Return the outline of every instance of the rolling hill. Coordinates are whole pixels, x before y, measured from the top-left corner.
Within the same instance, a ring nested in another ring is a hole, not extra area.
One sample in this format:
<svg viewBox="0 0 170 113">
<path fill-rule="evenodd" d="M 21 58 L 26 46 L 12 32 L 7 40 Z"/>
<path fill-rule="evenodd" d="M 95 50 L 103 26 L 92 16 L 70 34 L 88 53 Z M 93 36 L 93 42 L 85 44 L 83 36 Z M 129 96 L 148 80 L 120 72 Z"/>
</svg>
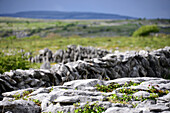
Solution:
<svg viewBox="0 0 170 113">
<path fill-rule="evenodd" d="M 99 13 L 89 12 L 70 12 L 54 11 L 23 11 L 25 12 L 20 12 L 8 14 L 0 14 L 1 17 L 19 17 L 26 18 L 43 19 L 113 19 L 117 20 L 128 19 L 137 19 L 137 18 L 126 16 L 114 14 Z"/>
</svg>

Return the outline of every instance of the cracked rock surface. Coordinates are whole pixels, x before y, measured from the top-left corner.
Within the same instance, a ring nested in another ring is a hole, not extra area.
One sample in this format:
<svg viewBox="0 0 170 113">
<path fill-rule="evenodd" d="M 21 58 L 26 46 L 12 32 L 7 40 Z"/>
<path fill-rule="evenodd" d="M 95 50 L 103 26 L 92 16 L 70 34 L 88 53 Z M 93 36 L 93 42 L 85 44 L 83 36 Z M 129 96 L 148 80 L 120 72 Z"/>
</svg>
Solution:
<svg viewBox="0 0 170 113">
<path fill-rule="evenodd" d="M 128 113 L 126 112 L 133 113 L 170 113 L 170 93 L 167 91 L 170 91 L 170 80 L 160 78 L 144 77 L 138 77 L 136 78 L 119 78 L 114 80 L 104 81 L 105 80 L 92 79 L 74 80 L 69 82 L 65 82 L 63 85 L 59 86 L 48 87 L 34 88 L 30 88 L 8 92 L 2 94 L 4 97 L 2 101 L 0 101 L 0 112 L 26 113 L 53 112 L 62 111 L 65 113 L 74 113 L 76 109 L 80 108 L 83 109 L 87 103 L 90 105 L 96 102 L 98 106 L 105 107 L 103 113 Z M 97 84 L 102 87 L 107 86 L 112 83 L 117 84 L 121 87 L 113 88 L 113 91 L 105 92 L 99 91 L 96 86 Z M 127 101 L 121 101 L 112 99 L 108 99 L 112 96 L 116 94 L 119 99 L 123 98 L 123 95 L 128 95 L 132 97 Z M 130 94 L 125 92 L 120 92 L 120 89 L 131 89 L 135 91 Z M 160 95 L 155 98 L 147 98 L 153 95 Z M 137 96 L 143 98 L 143 100 L 136 100 Z M 130 85 L 124 85 L 132 82 L 134 83 Z"/>
</svg>

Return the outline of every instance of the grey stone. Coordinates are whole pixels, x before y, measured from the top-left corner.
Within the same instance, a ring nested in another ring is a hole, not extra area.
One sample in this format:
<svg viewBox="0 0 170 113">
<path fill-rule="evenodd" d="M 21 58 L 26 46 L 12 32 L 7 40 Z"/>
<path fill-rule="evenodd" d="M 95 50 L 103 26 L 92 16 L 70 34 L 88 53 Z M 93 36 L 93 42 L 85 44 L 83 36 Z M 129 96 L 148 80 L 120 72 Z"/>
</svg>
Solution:
<svg viewBox="0 0 170 113">
<path fill-rule="evenodd" d="M 44 88 L 40 88 L 36 90 L 31 93 L 30 95 L 36 95 L 42 93 L 49 93 L 49 89 Z"/>
<path fill-rule="evenodd" d="M 40 55 L 42 55 L 46 54 L 49 50 L 50 49 L 46 48 L 44 49 L 39 51 Z"/>
<path fill-rule="evenodd" d="M 134 97 L 141 97 L 141 96 L 145 98 L 149 97 L 150 95 L 151 94 L 145 91 L 139 91 L 133 94 Z"/>
<path fill-rule="evenodd" d="M 41 65 L 40 69 L 50 69 L 51 67 L 51 66 L 49 62 L 45 62 Z"/>
<path fill-rule="evenodd" d="M 32 88 L 26 88 L 28 89 L 23 89 L 14 91 L 8 92 L 3 93 L 2 95 L 6 97 L 13 97 L 13 95 L 21 95 L 22 96 L 25 91 L 27 91 L 31 92 L 35 90 Z"/>
<path fill-rule="evenodd" d="M 129 108 L 113 107 L 111 107 L 107 109 L 104 113 L 143 113 L 142 110 L 140 110 Z"/>
<path fill-rule="evenodd" d="M 144 109 L 147 108 L 147 110 L 149 106 L 156 104 L 156 101 L 154 100 L 146 100 L 142 102 L 137 105 L 136 108 L 140 108 Z"/>
<path fill-rule="evenodd" d="M 117 89 L 112 92 L 103 92 L 97 91 L 95 85 L 97 84 L 104 85 L 108 85 L 108 84 L 113 82 L 118 83 L 122 86 L 125 82 L 129 83 L 131 81 L 138 83 L 143 82 L 138 86 L 130 86 L 125 88 L 135 88 L 135 87 L 140 90 L 144 90 L 148 85 L 148 84 L 153 83 L 153 85 L 160 84 L 160 86 L 163 85 L 161 88 L 166 88 L 167 87 L 163 87 L 164 85 L 169 84 L 169 80 L 162 79 L 158 78 L 140 77 L 136 77 L 138 78 L 121 78 L 113 80 L 107 81 L 100 80 L 94 79 L 80 80 L 76 80 L 64 83 L 62 86 L 55 86 L 51 87 L 34 89 L 32 88 L 14 91 L 12 92 L 3 93 L 4 99 L 0 103 L 6 103 L 11 104 L 15 103 L 15 106 L 18 106 L 17 101 L 19 101 L 23 99 L 15 100 L 14 97 L 16 95 L 20 95 L 22 96 L 25 91 L 29 91 L 33 90 L 33 92 L 29 94 L 27 98 L 28 103 L 32 100 L 38 100 L 41 102 L 41 106 L 38 106 L 42 113 L 43 112 L 54 112 L 61 111 L 74 113 L 75 108 L 74 104 L 79 103 L 80 103 L 80 107 L 83 109 L 86 103 L 89 102 L 90 105 L 97 102 L 98 105 L 108 110 L 104 111 L 107 113 L 122 113 L 126 112 L 133 113 L 139 113 L 160 112 L 164 112 L 169 111 L 170 107 L 169 101 L 164 100 L 166 96 L 170 95 L 162 96 L 162 101 L 160 96 L 160 98 L 156 98 L 156 100 L 151 100 L 149 99 L 142 102 L 140 101 L 136 101 L 132 100 L 128 102 L 130 104 L 114 103 L 109 102 L 111 101 L 105 100 L 105 101 L 102 99 L 107 99 L 107 97 L 113 94 L 117 94 L 118 97 L 122 97 L 122 93 L 115 93 Z M 147 97 L 148 96 L 148 92 L 144 91 L 140 91 L 133 94 L 133 95 L 137 96 L 141 96 L 142 95 Z M 31 110 L 29 109 L 33 109 L 33 107 L 30 108 L 27 104 L 22 107 Z M 42 70 L 41 71 L 41 72 L 46 73 L 48 73 L 48 71 Z M 136 104 L 138 105 L 134 108 L 133 109 L 133 105 L 137 105 Z"/>
<path fill-rule="evenodd" d="M 6 81 L 2 79 L 0 79 L 0 83 L 2 83 L 0 85 L 1 89 L 5 90 L 3 91 L 9 91 L 17 89 L 16 88 L 12 86 Z"/>
<path fill-rule="evenodd" d="M 16 81 L 12 79 L 9 75 L 2 75 L 4 76 L 0 76 L 1 78 L 8 82 L 12 85 L 16 85 L 18 83 Z M 10 73 L 14 74 L 15 73 L 9 72 Z"/>
<path fill-rule="evenodd" d="M 64 86 L 71 87 L 79 89 L 85 89 L 85 87 L 89 87 L 94 86 L 98 84 L 103 85 L 103 82 L 101 80 L 93 79 L 86 79 L 88 80 L 84 80 L 82 83 L 82 80 L 78 80 L 72 81 L 65 83 L 64 82 Z"/>
<path fill-rule="evenodd" d="M 157 105 L 153 105 L 149 106 L 149 110 L 152 112 L 156 112 L 169 111 L 170 113 L 170 108 L 165 106 L 164 104 L 159 104 L 161 105 L 155 104 Z"/>
<path fill-rule="evenodd" d="M 170 93 L 168 93 L 168 94 L 162 97 L 159 97 L 158 100 L 162 100 L 165 101 L 170 102 Z"/>
<path fill-rule="evenodd" d="M 66 104 L 69 103 L 67 104 L 79 102 L 81 100 L 76 96 L 69 97 L 67 96 L 61 96 L 59 97 L 53 101 L 56 102 L 57 102 L 61 104 L 61 103 L 64 104 L 62 103 Z"/>
<path fill-rule="evenodd" d="M 37 113 L 40 112 L 40 107 L 33 102 L 32 101 L 20 100 L 16 100 L 11 102 L 9 101 L 0 101 L 0 112 L 6 112 L 21 113 L 31 113 L 29 112 L 33 113 Z"/>
<path fill-rule="evenodd" d="M 28 99 L 33 100 L 31 99 L 38 100 L 41 102 L 45 99 L 49 98 L 49 94 L 47 93 L 42 93 L 35 95 L 34 96 L 28 95 L 32 97 L 28 97 Z"/>
<path fill-rule="evenodd" d="M 163 113 L 169 113 L 170 111 L 162 111 L 164 112 L 160 112 Z"/>
<path fill-rule="evenodd" d="M 54 66 L 49 70 L 36 69 L 24 70 L 19 69 L 0 75 L 0 94 L 4 92 L 31 87 L 37 87 L 35 88 L 44 87 L 48 87 L 50 86 L 64 84 L 64 86 L 60 87 L 55 87 L 54 91 L 52 91 L 48 88 L 43 89 L 45 90 L 35 92 L 34 97 L 36 98 L 43 97 L 43 92 L 48 94 L 48 91 L 51 91 L 49 97 L 44 96 L 48 100 L 52 101 L 60 96 L 78 96 L 80 100 L 84 102 L 88 101 L 97 101 L 103 98 L 106 98 L 106 96 L 101 96 L 102 92 L 96 95 L 92 95 L 90 92 L 97 92 L 94 86 L 97 84 L 103 85 L 107 85 L 112 82 L 118 83 L 122 85 L 126 82 L 133 81 L 137 83 L 143 82 L 137 86 L 133 86 L 127 87 L 134 89 L 143 91 L 134 94 L 135 96 L 140 95 L 148 96 L 147 90 L 149 85 L 154 86 L 159 90 L 170 90 L 170 80 L 161 79 L 160 77 L 165 77 L 167 78 L 170 73 L 169 68 L 170 56 L 170 47 L 168 47 L 150 52 L 142 51 L 141 52 L 129 51 L 123 53 L 121 52 L 116 52 L 112 54 L 108 54 L 109 52 L 103 50 L 97 49 L 91 47 L 73 46 L 68 46 L 68 50 L 61 51 L 55 55 L 57 62 L 64 62 Z M 54 56 L 50 50 L 44 49 L 40 54 L 33 59 L 37 62 L 41 62 L 53 60 Z M 141 102 L 137 108 L 143 110 L 145 112 L 149 112 L 149 107 L 145 106 L 146 105 L 150 106 L 151 104 L 149 100 L 145 103 Z M 169 94 L 158 98 L 155 104 L 159 104 L 163 103 L 167 105 L 169 98 Z M 116 79 L 120 77 L 130 77 L 128 78 Z M 103 93 L 108 96 L 112 94 L 110 93 Z M 106 82 L 101 79 L 110 79 Z M 84 79 L 82 80 L 72 81 L 77 79 Z M 117 93 L 115 89 L 112 93 Z M 66 109 L 71 109 L 71 106 Z M 59 94 L 52 94 L 54 93 L 61 93 Z M 85 79 L 92 79 L 90 80 L 84 80 Z M 75 62 L 69 62 L 73 60 Z M 151 78 L 150 76 L 154 77 L 156 78 Z M 85 91 L 84 93 L 79 91 Z M 41 96 L 35 96 L 41 94 Z M 120 96 L 123 94 L 117 94 Z M 129 108 L 131 106 L 125 106 Z M 135 79 L 131 76 L 136 77 Z M 100 78 L 101 80 L 96 80 Z M 115 80 L 110 80 L 111 79 L 115 79 Z M 78 91 L 75 91 L 76 88 Z M 76 56 L 69 56 L 74 55 Z M 93 59 L 86 59 L 91 58 Z M 70 81 L 72 82 L 66 82 Z"/>
<path fill-rule="evenodd" d="M 79 45 L 78 46 L 74 45 L 68 45 L 67 48 L 69 49 L 65 50 L 60 50 L 56 51 L 53 55 L 52 52 L 47 48 L 43 49 L 45 50 L 40 50 L 38 55 L 34 58 L 32 59 L 33 63 L 34 61 L 37 62 L 43 62 L 48 61 L 61 63 L 61 62 L 65 63 L 79 60 L 83 60 L 87 58 L 97 58 L 101 57 L 100 58 L 104 56 L 109 53 L 111 52 L 104 50 L 100 49 L 96 49 L 92 47 L 83 47 Z M 42 60 L 43 59 L 45 60 Z"/>
<path fill-rule="evenodd" d="M 32 79 L 32 80 L 30 84 L 31 87 L 36 87 L 37 83 L 38 85 L 39 80 L 37 79 Z"/>
</svg>

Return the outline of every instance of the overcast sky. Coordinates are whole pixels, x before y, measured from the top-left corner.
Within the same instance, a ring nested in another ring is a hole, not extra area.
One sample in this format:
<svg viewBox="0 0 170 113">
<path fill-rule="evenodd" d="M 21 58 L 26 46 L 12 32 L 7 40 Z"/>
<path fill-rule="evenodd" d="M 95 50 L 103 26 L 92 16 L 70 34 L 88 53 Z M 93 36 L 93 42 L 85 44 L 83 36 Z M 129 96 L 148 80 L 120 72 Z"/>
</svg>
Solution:
<svg viewBox="0 0 170 113">
<path fill-rule="evenodd" d="M 129 16 L 145 18 L 170 18 L 170 0 L 0 0 L 0 14 L 5 13 L 13 13 L 21 11 L 42 11 L 40 10 L 47 11 L 72 11 L 91 12 L 97 12 L 108 13 L 124 15 Z"/>
</svg>

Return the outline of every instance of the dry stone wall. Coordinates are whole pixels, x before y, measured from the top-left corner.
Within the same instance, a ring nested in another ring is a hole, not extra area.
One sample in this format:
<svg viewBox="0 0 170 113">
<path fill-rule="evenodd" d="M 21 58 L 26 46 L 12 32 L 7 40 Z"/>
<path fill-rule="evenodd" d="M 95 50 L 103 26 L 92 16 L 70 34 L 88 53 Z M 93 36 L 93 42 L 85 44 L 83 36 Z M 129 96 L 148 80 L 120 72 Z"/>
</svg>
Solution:
<svg viewBox="0 0 170 113">
<path fill-rule="evenodd" d="M 74 45 L 68 45 L 67 48 L 67 50 L 57 50 L 53 55 L 52 51 L 47 48 L 44 49 L 39 51 L 39 55 L 38 55 L 34 57 L 30 57 L 29 60 L 29 61 L 34 62 L 44 62 L 46 61 L 51 62 L 64 63 L 73 62 L 79 60 L 89 59 L 96 58 L 101 58 L 105 56 L 106 54 L 110 53 L 109 51 L 102 49 L 97 49 L 90 46 L 91 47 L 83 47 L 79 45 L 78 46 Z"/>
<path fill-rule="evenodd" d="M 51 69 L 47 70 L 41 69 L 19 70 L 21 69 L 11 71 L 9 72 L 5 72 L 4 74 L 0 75 L 0 94 L 4 92 L 20 89 L 31 88 L 45 87 L 54 86 L 61 84 L 65 82 L 80 79 L 90 79 L 94 78 L 99 79 L 103 79 L 110 80 L 118 78 L 127 77 L 152 77 L 169 78 L 170 76 L 170 47 L 166 47 L 164 48 L 149 52 L 147 51 L 138 51 L 140 52 L 131 51 L 123 53 L 117 52 L 111 54 L 107 54 L 107 55 L 101 58 L 96 58 L 83 60 L 79 60 L 74 62 L 65 63 L 67 64 L 62 63 L 54 65 Z"/>
</svg>

